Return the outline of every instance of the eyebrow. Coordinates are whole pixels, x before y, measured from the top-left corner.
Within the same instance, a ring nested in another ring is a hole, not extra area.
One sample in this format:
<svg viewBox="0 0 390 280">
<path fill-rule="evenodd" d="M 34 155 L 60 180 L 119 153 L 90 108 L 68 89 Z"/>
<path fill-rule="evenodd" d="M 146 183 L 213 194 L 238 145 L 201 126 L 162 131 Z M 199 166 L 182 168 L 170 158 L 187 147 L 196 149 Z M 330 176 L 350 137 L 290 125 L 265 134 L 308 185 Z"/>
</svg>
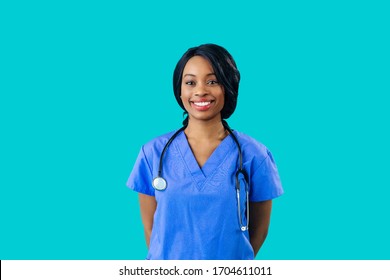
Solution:
<svg viewBox="0 0 390 280">
<path fill-rule="evenodd" d="M 190 74 L 186 74 L 182 77 L 191 76 L 196 77 L 196 75 L 192 74 L 188 73 Z M 205 76 L 210 76 L 214 75 L 215 77 L 215 73 L 210 73 Z"/>
</svg>

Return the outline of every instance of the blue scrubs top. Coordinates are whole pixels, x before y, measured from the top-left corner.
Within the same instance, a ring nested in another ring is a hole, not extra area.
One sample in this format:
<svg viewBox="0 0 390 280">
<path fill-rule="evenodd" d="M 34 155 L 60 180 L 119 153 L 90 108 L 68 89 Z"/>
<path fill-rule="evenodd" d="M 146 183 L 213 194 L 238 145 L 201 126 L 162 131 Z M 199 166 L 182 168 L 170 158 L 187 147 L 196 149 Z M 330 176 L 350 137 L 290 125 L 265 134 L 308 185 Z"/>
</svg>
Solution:
<svg viewBox="0 0 390 280">
<path fill-rule="evenodd" d="M 237 210 L 237 202 L 235 184 L 235 174 L 239 166 L 237 146 L 231 136 L 227 136 L 214 151 L 202 168 L 200 168 L 192 152 L 184 132 L 180 132 L 167 149 L 163 159 L 162 177 L 167 181 L 167 188 L 162 191 L 155 190 L 152 186 L 152 181 L 157 175 L 160 156 L 165 145 L 174 132 L 172 132 L 154 139 L 142 147 L 127 183 L 128 187 L 138 192 L 155 197 L 157 203 L 147 259 L 245 259 L 254 259 L 254 253 L 250 243 L 248 231 L 241 231 Z M 250 201 L 257 202 L 269 200 L 282 195 L 283 191 L 277 169 L 270 151 L 263 145 L 252 138 L 242 133 L 233 131 L 241 146 L 243 157 L 243 167 L 249 177 L 250 195 Z M 241 215 L 245 226 L 246 216 L 245 190 L 243 186 L 240 193 Z"/>
</svg>

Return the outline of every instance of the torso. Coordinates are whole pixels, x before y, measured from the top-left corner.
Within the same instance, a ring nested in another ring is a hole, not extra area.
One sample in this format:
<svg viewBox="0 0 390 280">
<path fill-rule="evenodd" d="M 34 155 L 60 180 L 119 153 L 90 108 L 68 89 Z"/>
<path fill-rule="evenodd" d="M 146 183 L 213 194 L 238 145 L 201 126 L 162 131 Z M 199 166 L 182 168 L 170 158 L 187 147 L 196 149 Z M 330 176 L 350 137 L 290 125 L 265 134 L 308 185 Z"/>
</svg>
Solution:
<svg viewBox="0 0 390 280">
<path fill-rule="evenodd" d="M 138 164 L 133 171 L 127 184 L 138 192 L 154 196 L 158 206 L 154 215 L 153 227 L 147 259 L 254 259 L 248 231 L 243 232 L 239 229 L 240 225 L 237 214 L 237 198 L 234 180 L 238 165 L 238 149 L 232 137 L 228 136 L 221 140 L 199 142 L 188 139 L 184 133 L 180 133 L 165 152 L 162 174 L 168 185 L 164 191 L 155 191 L 150 183 L 158 174 L 161 152 L 173 132 L 148 142 L 142 148 Z M 253 201 L 260 201 L 272 199 L 280 194 L 278 177 L 260 178 L 259 168 L 268 156 L 266 147 L 247 136 L 236 131 L 234 133 L 239 140 L 243 151 L 244 168 L 251 183 L 250 188 L 250 196 Z M 244 214 L 245 196 L 245 189 L 241 188 L 240 193 L 242 212 Z M 243 223 L 246 224 L 246 216 L 242 215 Z"/>
<path fill-rule="evenodd" d="M 168 187 L 163 191 L 156 191 L 154 195 L 158 206 L 154 215 L 153 227 L 147 259 L 254 259 L 254 253 L 249 241 L 249 233 L 240 231 L 237 217 L 236 194 L 233 178 L 237 168 L 237 147 L 230 136 L 220 139 L 200 138 L 196 134 L 193 140 L 184 133 L 180 133 L 167 150 L 164 159 L 164 166 L 162 174 L 167 182 Z M 158 151 L 153 155 L 157 158 L 147 160 L 153 168 L 151 174 L 155 176 L 161 152 L 164 146 L 160 145 L 159 149 L 151 149 L 145 148 L 145 151 Z M 241 198 L 245 197 L 245 189 L 241 190 Z M 246 205 L 242 200 L 241 204 Z M 190 245 L 187 240 L 191 240 Z"/>
<path fill-rule="evenodd" d="M 216 138 L 206 139 L 208 138 L 201 138 L 193 136 L 193 137 L 189 136 L 187 132 L 186 134 L 185 132 L 188 143 L 197 162 L 200 168 L 204 167 L 203 166 L 207 161 L 213 153 L 215 150 L 220 144 L 228 135 L 229 134 L 226 129 L 222 129 L 224 130 L 222 132 L 218 134 Z"/>
<path fill-rule="evenodd" d="M 201 169 L 205 163 L 206 163 L 208 159 L 221 142 L 222 140 L 209 141 L 205 140 L 201 141 L 193 139 L 188 139 L 188 142 L 190 146 L 196 160 Z"/>
</svg>

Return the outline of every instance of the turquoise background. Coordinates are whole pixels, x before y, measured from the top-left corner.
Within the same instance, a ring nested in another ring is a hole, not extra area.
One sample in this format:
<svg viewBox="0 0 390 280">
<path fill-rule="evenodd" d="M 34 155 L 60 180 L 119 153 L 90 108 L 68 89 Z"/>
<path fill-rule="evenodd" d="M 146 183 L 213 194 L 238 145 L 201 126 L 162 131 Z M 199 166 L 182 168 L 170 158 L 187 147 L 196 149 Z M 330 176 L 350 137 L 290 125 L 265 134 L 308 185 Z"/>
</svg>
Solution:
<svg viewBox="0 0 390 280">
<path fill-rule="evenodd" d="M 146 250 L 136 194 L 124 186 L 142 143 L 181 126 L 182 113 L 173 96 L 171 79 L 175 63 L 189 47 L 210 42 L 225 46 L 234 56 L 242 76 L 238 108 L 229 121 L 231 126 L 254 137 L 269 147 L 277 162 L 285 192 L 283 196 L 275 200 L 269 236 L 259 254 L 258 259 L 390 259 L 389 197 L 390 191 L 389 166 L 389 79 L 390 75 L 389 42 L 389 5 L 381 1 L 139 1 L 2 1 L 0 5 L 0 118 L 1 122 L 0 169 L 0 259 L 144 259 Z"/>
</svg>

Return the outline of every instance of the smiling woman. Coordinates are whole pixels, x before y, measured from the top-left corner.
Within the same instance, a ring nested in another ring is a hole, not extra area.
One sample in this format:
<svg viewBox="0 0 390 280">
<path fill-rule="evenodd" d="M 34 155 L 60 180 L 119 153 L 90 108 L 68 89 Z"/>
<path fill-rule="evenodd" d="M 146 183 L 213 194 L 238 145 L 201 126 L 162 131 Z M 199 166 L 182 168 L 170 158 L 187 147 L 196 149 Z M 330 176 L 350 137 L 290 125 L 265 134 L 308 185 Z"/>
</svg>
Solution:
<svg viewBox="0 0 390 280">
<path fill-rule="evenodd" d="M 220 121 L 221 118 L 220 113 L 224 105 L 224 88 L 219 83 L 210 63 L 204 58 L 200 56 L 193 56 L 187 63 L 184 69 L 181 90 L 181 95 L 180 97 L 183 105 L 186 111 L 189 115 L 192 121 L 202 120 L 206 120 L 210 121 L 216 118 Z"/>
<path fill-rule="evenodd" d="M 126 185 L 139 193 L 141 213 L 146 242 L 149 249 L 147 259 L 254 259 L 266 238 L 270 221 L 272 200 L 283 193 L 277 169 L 270 151 L 263 145 L 245 134 L 231 130 L 225 119 L 229 118 L 236 108 L 240 75 L 232 56 L 222 47 L 211 43 L 189 49 L 181 58 L 176 66 L 173 77 L 173 83 L 175 98 L 187 115 L 182 128 L 154 139 L 143 145 Z"/>
</svg>

